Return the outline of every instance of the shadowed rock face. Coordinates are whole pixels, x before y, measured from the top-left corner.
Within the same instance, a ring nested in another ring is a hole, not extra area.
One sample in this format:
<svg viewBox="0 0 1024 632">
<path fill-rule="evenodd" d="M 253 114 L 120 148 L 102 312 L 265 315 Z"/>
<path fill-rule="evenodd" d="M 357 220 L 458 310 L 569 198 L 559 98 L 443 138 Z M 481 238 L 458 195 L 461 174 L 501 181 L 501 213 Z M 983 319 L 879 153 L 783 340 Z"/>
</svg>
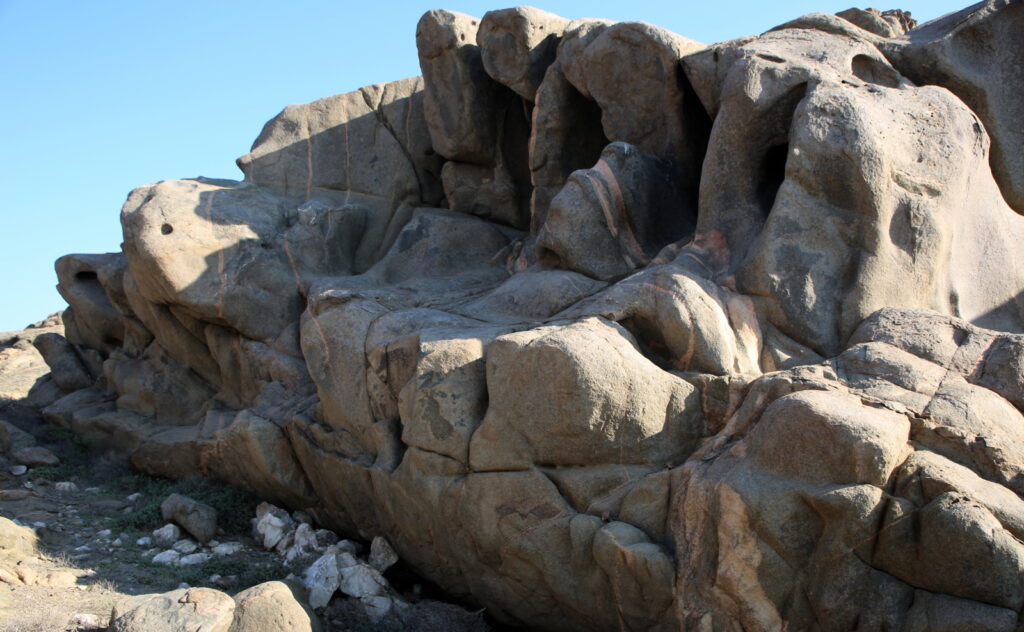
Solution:
<svg viewBox="0 0 1024 632">
<path fill-rule="evenodd" d="M 146 185 L 132 192 L 122 211 L 123 253 L 66 256 L 57 263 L 67 331 L 37 342 L 66 396 L 43 411 L 93 444 L 125 451 L 139 469 L 166 476 L 211 475 L 242 486 L 354 536 L 385 535 L 409 565 L 456 596 L 485 607 L 499 620 L 552 630 L 1015 629 L 1024 600 L 1024 339 L 1020 171 L 1020 2 L 992 0 L 919 27 L 903 11 L 804 15 L 763 35 L 706 46 L 647 24 L 564 19 L 533 8 L 503 9 L 478 18 L 441 10 L 426 13 L 415 33 L 423 75 L 284 109 L 239 162 L 245 181 L 185 180 Z"/>
</svg>

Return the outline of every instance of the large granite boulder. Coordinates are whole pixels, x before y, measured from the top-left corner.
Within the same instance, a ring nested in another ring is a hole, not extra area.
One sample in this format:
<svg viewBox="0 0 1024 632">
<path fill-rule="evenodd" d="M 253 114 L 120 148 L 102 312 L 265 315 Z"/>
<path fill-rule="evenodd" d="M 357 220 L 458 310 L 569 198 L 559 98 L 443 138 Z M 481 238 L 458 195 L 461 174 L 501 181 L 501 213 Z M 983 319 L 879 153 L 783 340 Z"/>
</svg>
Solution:
<svg viewBox="0 0 1024 632">
<path fill-rule="evenodd" d="M 646 23 L 564 19 L 527 6 L 493 11 L 481 18 L 435 9 L 422 17 L 415 36 L 423 75 L 287 108 L 267 125 L 240 165 L 246 180 L 172 180 L 137 188 L 122 209 L 122 253 L 66 256 L 57 263 L 66 329 L 35 338 L 54 375 L 43 416 L 154 475 L 215 475 L 355 538 L 385 537 L 409 568 L 503 623 L 552 630 L 1015 630 L 1024 601 L 1024 276 L 1017 252 L 1024 237 L 1020 188 L 1021 4 L 990 0 L 920 27 L 903 11 L 852 10 L 799 17 L 761 35 L 706 46 Z M 269 585 L 230 597 L 191 591 L 135 598 L 115 612 L 114 629 L 162 625 L 230 629 L 318 625 L 288 586 Z M 3 343 L 36 352 L 24 337 Z M 185 609 L 209 619 L 181 622 Z"/>
</svg>

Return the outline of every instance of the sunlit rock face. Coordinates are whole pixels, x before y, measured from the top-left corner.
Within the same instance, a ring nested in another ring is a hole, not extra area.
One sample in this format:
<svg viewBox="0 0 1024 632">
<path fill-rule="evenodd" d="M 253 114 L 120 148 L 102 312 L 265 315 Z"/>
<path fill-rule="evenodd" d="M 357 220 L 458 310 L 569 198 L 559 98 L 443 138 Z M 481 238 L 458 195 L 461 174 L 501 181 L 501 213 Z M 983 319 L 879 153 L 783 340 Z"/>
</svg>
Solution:
<svg viewBox="0 0 1024 632">
<path fill-rule="evenodd" d="M 435 9 L 415 26 L 422 76 L 285 108 L 238 161 L 246 180 L 170 180 L 134 190 L 122 210 L 123 253 L 62 257 L 57 266 L 66 311 L 66 343 L 53 333 L 44 354 L 64 395 L 44 415 L 96 445 L 121 449 L 143 471 L 173 477 L 202 474 L 230 481 L 355 537 L 385 536 L 418 573 L 504 622 L 551 630 L 1014 630 L 1024 601 L 1024 291 L 1021 111 L 1024 9 L 1019 2 L 991 0 L 921 26 L 901 11 L 858 10 L 803 16 L 763 34 L 708 46 L 646 23 L 567 19 L 524 6 L 477 17 Z"/>
</svg>

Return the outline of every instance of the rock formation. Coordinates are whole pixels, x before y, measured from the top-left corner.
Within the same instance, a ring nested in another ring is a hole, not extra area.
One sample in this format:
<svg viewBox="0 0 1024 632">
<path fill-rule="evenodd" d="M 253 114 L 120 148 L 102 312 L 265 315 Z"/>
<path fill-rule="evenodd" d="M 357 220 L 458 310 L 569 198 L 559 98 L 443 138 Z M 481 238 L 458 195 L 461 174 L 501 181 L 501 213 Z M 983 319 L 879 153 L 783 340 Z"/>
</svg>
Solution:
<svg viewBox="0 0 1024 632">
<path fill-rule="evenodd" d="M 763 34 L 708 46 L 645 23 L 571 21 L 531 8 L 504 9 L 479 18 L 440 10 L 424 14 L 415 32 L 423 75 L 287 108 L 267 125 L 239 164 L 246 180 L 170 180 L 133 190 L 122 210 L 123 252 L 66 256 L 56 263 L 67 331 L 35 339 L 63 394 L 44 415 L 95 445 L 123 450 L 144 471 L 174 478 L 199 473 L 232 482 L 351 536 L 383 535 L 417 572 L 502 621 L 550 630 L 1017 629 L 1024 596 L 1024 270 L 1018 251 L 1024 239 L 1023 6 L 1019 0 L 989 0 L 920 26 L 901 11 L 805 15 Z"/>
</svg>

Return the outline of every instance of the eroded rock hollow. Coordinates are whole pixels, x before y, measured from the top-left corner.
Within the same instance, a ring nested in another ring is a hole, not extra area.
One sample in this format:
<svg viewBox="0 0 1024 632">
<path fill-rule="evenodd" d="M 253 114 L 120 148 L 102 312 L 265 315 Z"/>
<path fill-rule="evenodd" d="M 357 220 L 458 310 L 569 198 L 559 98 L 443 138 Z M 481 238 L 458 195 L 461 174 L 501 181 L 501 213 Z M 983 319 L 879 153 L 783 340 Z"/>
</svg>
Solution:
<svg viewBox="0 0 1024 632">
<path fill-rule="evenodd" d="M 384 535 L 419 574 L 503 621 L 547 630 L 1018 629 L 1024 598 L 1024 270 L 1019 252 L 1024 239 L 1024 6 L 1017 0 L 990 0 L 920 26 L 899 10 L 809 14 L 765 33 L 709 46 L 645 23 L 567 19 L 525 6 L 471 16 L 435 9 L 415 29 L 422 75 L 286 108 L 267 124 L 239 165 L 246 179 L 165 181 L 133 190 L 122 210 L 123 252 L 62 257 L 57 263 L 67 333 L 39 346 L 65 394 L 44 415 L 96 445 L 124 451 L 141 471 L 175 478 L 198 473 L 232 482 L 353 536 Z"/>
</svg>

